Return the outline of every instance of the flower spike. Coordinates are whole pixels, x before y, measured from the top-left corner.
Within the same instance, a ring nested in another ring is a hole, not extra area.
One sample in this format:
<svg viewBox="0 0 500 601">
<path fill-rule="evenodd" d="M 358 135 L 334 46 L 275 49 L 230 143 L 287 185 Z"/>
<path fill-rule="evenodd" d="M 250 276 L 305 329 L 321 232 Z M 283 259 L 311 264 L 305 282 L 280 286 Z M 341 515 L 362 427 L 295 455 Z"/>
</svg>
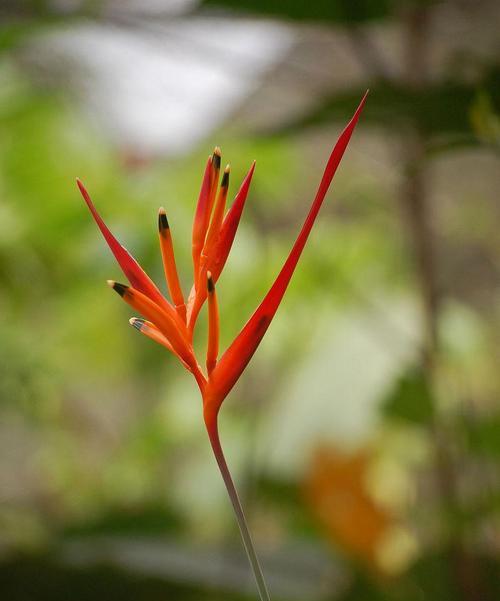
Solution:
<svg viewBox="0 0 500 601">
<path fill-rule="evenodd" d="M 219 315 L 217 298 L 214 283 L 211 272 L 207 272 L 207 284 L 208 306 L 208 340 L 206 364 L 209 377 L 216 365 L 219 349 Z"/>
<path fill-rule="evenodd" d="M 220 230 L 222 224 L 228 191 L 229 183 L 230 166 L 227 164 L 223 175 L 212 218 L 206 238 L 201 260 L 206 262 L 215 243 L 218 237 Z"/>
<path fill-rule="evenodd" d="M 229 255 L 248 194 L 255 167 L 255 161 L 243 181 L 230 208 L 224 216 L 229 180 L 229 166 L 225 169 L 218 193 L 221 153 L 217 146 L 207 161 L 197 204 L 192 233 L 192 252 L 194 272 L 194 283 L 186 305 L 179 282 L 169 225 L 165 211 L 159 210 L 159 238 L 167 284 L 175 308 L 166 299 L 134 259 L 111 233 L 97 212 L 83 184 L 77 180 L 82 195 L 107 243 L 130 282 L 130 287 L 109 280 L 110 286 L 144 317 L 131 319 L 130 324 L 143 334 L 162 345 L 178 357 L 186 368 L 192 372 L 199 386 L 203 402 L 203 415 L 209 440 L 235 514 L 249 561 L 253 571 L 261 601 L 269 601 L 269 595 L 248 528 L 242 507 L 221 446 L 218 427 L 218 416 L 221 405 L 252 357 L 266 332 L 282 300 L 335 173 L 346 149 L 366 100 L 367 92 L 336 143 L 328 160 L 315 197 L 296 240 L 282 268 L 267 294 L 236 338 L 219 359 L 219 311 L 215 286 Z M 206 362 L 207 374 L 204 375 L 196 359 L 192 344 L 193 333 L 201 307 L 208 299 L 208 337 Z"/>
<path fill-rule="evenodd" d="M 159 211 L 158 221 L 160 245 L 165 274 L 166 279 L 170 295 L 177 311 L 184 322 L 186 321 L 186 308 L 182 291 L 179 280 L 176 264 L 171 233 L 165 210 L 162 206 Z"/>
</svg>

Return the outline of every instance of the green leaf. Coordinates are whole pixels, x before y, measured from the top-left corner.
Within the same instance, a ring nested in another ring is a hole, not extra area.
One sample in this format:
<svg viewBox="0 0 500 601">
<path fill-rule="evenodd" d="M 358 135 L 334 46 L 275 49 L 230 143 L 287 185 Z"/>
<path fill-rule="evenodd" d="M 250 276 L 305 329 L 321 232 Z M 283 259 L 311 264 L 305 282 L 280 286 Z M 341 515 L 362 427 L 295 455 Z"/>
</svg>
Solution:
<svg viewBox="0 0 500 601">
<path fill-rule="evenodd" d="M 416 424 L 429 424 L 433 418 L 434 410 L 434 405 L 431 391 L 425 377 L 420 368 L 413 367 L 400 378 L 391 392 L 382 405 L 383 414 L 388 417 L 397 419 Z"/>
<path fill-rule="evenodd" d="M 389 0 L 358 0 L 354 2 L 350 0 L 317 0 L 308 3 L 301 0 L 290 0 L 286 2 L 279 0 L 206 0 L 202 3 L 207 6 L 215 6 L 257 14 L 274 16 L 279 18 L 302 21 L 317 21 L 357 23 L 388 16 L 392 12 L 393 2 Z"/>
<path fill-rule="evenodd" d="M 467 422 L 467 440 L 468 446 L 471 451 L 481 455 L 486 455 L 500 457 L 500 414 L 496 414 L 475 423 Z"/>
<path fill-rule="evenodd" d="M 399 82 L 379 81 L 370 86 L 370 95 L 363 112 L 363 123 L 370 123 L 399 131 L 406 127 L 414 127 L 424 134 L 428 140 L 438 141 L 445 136 L 459 136 L 468 143 L 480 141 L 471 118 L 471 110 L 477 101 L 477 95 L 479 91 L 488 96 L 492 111 L 500 109 L 500 67 L 494 66 L 484 73 L 482 80 L 474 84 L 455 81 L 443 81 L 431 84 L 417 90 Z M 279 133 L 295 132 L 307 128 L 345 120 L 349 116 L 364 90 L 356 90 L 343 93 L 336 92 L 325 99 L 310 112 L 280 129 Z"/>
</svg>

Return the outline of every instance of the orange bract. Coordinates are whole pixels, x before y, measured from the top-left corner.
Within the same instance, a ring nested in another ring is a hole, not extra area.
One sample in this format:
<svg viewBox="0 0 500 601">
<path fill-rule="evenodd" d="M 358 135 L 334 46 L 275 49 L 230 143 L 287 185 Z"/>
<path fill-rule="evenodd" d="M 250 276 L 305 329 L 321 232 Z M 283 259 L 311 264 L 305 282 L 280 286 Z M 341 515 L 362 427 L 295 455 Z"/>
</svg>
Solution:
<svg viewBox="0 0 500 601">
<path fill-rule="evenodd" d="M 158 221 L 160 246 L 162 255 L 166 280 L 170 295 L 178 313 L 184 322 L 186 321 L 186 308 L 182 291 L 180 284 L 175 261 L 172 238 L 168 221 L 165 210 L 160 207 Z"/>
<path fill-rule="evenodd" d="M 210 376 L 216 364 L 219 350 L 219 318 L 218 305 L 214 282 L 210 271 L 207 273 L 208 314 L 208 339 L 206 364 L 208 376 Z"/>
</svg>

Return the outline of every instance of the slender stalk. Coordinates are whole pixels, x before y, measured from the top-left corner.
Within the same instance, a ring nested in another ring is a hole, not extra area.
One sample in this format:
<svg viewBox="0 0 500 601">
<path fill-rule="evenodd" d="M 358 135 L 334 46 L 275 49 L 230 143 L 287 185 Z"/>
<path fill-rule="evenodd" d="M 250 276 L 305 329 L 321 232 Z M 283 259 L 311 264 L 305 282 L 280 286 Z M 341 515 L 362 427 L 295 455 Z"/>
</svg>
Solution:
<svg viewBox="0 0 500 601">
<path fill-rule="evenodd" d="M 213 451 L 215 457 L 235 513 L 236 518 L 247 555 L 256 583 L 261 601 L 270 601 L 270 597 L 248 527 L 243 509 L 222 449 L 218 431 L 217 420 L 207 423 L 207 431 Z"/>
</svg>

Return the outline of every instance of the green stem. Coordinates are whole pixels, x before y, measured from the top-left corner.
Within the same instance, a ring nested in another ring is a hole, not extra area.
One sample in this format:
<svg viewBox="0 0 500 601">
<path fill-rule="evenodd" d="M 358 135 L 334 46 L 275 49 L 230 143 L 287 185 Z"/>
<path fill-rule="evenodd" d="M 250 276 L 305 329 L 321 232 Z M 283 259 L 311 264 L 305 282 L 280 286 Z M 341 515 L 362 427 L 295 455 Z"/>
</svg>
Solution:
<svg viewBox="0 0 500 601">
<path fill-rule="evenodd" d="M 227 464 L 225 458 L 220 441 L 217 424 L 217 420 L 212 420 L 207 426 L 207 430 L 212 448 L 221 474 L 233 507 L 249 562 L 251 566 L 258 590 L 261 601 L 270 601 L 270 597 L 251 537 L 241 503 Z"/>
</svg>

